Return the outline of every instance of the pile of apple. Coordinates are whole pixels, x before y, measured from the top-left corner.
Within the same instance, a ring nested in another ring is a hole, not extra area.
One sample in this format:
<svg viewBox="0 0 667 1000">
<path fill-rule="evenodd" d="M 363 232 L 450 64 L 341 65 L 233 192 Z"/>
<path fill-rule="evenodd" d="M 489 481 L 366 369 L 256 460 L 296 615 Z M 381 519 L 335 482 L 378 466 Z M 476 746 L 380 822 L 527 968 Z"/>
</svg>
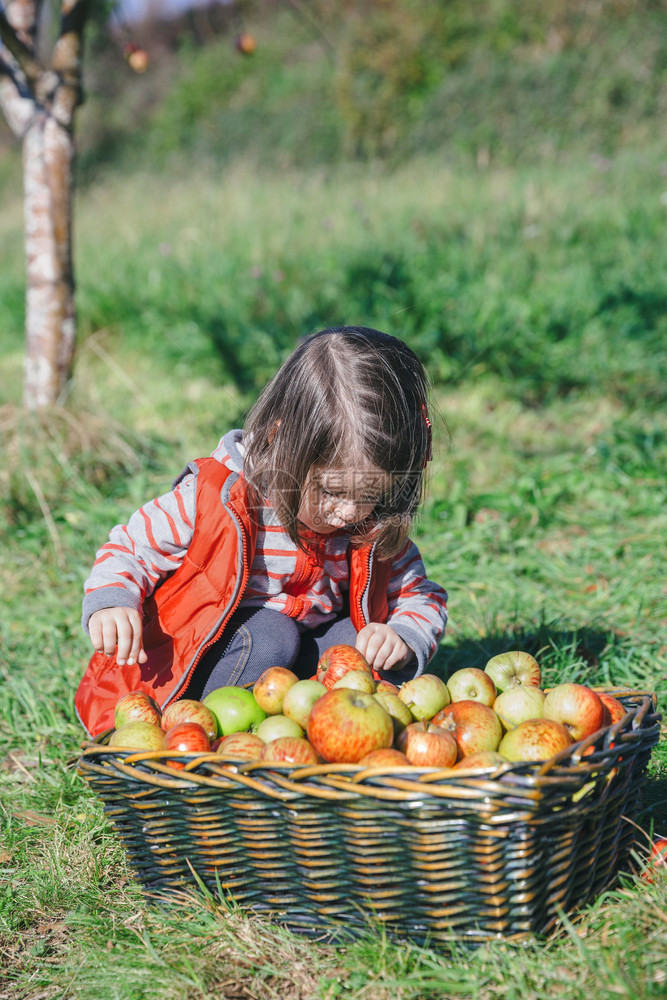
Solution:
<svg viewBox="0 0 667 1000">
<path fill-rule="evenodd" d="M 229 758 L 302 764 L 349 763 L 371 766 L 407 766 L 451 768 L 493 767 L 507 762 L 544 761 L 572 744 L 625 717 L 626 710 L 619 700 L 578 683 L 563 683 L 546 692 L 541 689 L 541 670 L 533 655 L 518 650 L 491 657 L 483 670 L 471 667 L 458 670 L 446 682 L 427 672 L 397 687 L 388 680 L 376 680 L 365 658 L 351 645 L 335 645 L 324 651 L 314 679 L 300 679 L 293 671 L 278 665 L 266 670 L 251 689 L 228 686 L 212 691 L 201 702 L 184 698 L 170 703 L 162 713 L 156 703 L 142 691 L 133 691 L 118 700 L 110 746 L 138 750 L 168 750 L 218 754 Z M 179 759 L 168 760 L 171 766 L 184 767 Z"/>
</svg>

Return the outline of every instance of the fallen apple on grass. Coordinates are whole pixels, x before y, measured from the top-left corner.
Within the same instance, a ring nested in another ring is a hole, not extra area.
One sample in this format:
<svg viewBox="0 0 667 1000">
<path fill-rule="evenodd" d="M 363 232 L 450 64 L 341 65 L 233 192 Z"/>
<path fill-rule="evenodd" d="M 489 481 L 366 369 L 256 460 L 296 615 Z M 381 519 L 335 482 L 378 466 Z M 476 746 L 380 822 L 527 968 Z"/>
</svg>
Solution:
<svg viewBox="0 0 667 1000">
<path fill-rule="evenodd" d="M 646 867 L 642 873 L 641 878 L 646 882 L 651 884 L 655 881 L 655 876 L 658 870 L 663 874 L 667 875 L 667 838 L 663 837 L 656 837 L 652 843 L 650 854 Z"/>
<path fill-rule="evenodd" d="M 337 688 L 328 692 L 316 701 L 312 708 L 307 729 L 308 739 L 320 756 L 329 762 L 355 763 L 372 750 L 391 746 L 394 733 L 393 723 L 390 715 L 372 695 L 346 688 Z"/>
</svg>

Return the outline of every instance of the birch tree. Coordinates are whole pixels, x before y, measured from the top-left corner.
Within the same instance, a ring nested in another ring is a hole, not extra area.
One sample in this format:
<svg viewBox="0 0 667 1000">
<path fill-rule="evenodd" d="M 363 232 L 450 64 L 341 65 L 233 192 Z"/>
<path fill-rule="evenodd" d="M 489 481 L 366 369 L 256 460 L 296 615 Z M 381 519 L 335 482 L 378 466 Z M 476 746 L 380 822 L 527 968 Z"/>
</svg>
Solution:
<svg viewBox="0 0 667 1000">
<path fill-rule="evenodd" d="M 82 51 L 83 33 L 93 0 L 60 0 L 60 22 L 52 45 L 41 36 L 48 34 L 43 0 L 0 0 L 0 107 L 13 133 L 21 140 L 23 161 L 26 275 L 24 405 L 34 411 L 57 403 L 62 397 L 72 369 L 75 346 L 75 312 L 72 252 L 72 182 L 75 112 L 81 100 Z"/>
</svg>

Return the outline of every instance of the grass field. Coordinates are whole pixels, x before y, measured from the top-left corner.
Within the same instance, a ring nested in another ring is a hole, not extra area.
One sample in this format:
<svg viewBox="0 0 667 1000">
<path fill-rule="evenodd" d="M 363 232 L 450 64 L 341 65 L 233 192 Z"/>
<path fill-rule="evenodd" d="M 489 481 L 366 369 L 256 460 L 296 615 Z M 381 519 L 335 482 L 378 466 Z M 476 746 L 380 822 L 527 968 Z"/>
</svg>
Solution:
<svg viewBox="0 0 667 1000">
<path fill-rule="evenodd" d="M 666 503 L 664 204 L 660 152 L 623 155 L 602 173 L 587 160 L 538 169 L 460 173 L 431 158 L 393 172 L 375 168 L 247 177 L 241 167 L 178 177 L 112 177 L 79 195 L 77 248 L 81 337 L 73 385 L 65 407 L 40 420 L 21 413 L 21 218 L 19 201 L 0 216 L 0 493 L 3 558 L 0 564 L 0 999 L 5 1000 L 197 1000 L 261 998 L 502 998 L 610 996 L 667 997 L 667 876 L 648 885 L 629 874 L 552 940 L 517 946 L 495 941 L 472 952 L 441 953 L 390 943 L 376 935 L 345 947 L 314 945 L 261 921 L 190 898 L 160 911 L 144 904 L 111 828 L 74 769 L 82 734 L 73 712 L 72 695 L 90 651 L 78 621 L 82 583 L 97 546 L 139 503 L 163 490 L 191 457 L 210 452 L 222 431 L 237 424 L 254 393 L 301 332 L 332 322 L 364 322 L 403 336 L 420 352 L 433 378 L 436 448 L 428 496 L 414 529 L 430 573 L 449 589 L 451 622 L 435 666 L 445 674 L 464 664 L 482 665 L 496 651 L 517 646 L 537 653 L 549 684 L 561 679 L 649 688 L 667 701 Z M 654 750 L 640 823 L 647 833 L 667 833 L 667 739 Z"/>
</svg>

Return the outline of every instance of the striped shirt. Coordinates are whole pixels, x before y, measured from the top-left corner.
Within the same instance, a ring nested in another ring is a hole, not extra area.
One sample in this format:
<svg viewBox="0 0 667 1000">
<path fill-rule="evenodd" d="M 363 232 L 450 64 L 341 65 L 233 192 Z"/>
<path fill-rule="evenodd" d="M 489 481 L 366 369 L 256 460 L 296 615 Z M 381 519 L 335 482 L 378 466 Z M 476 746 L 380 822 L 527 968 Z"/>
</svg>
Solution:
<svg viewBox="0 0 667 1000">
<path fill-rule="evenodd" d="M 352 534 L 345 528 L 326 535 L 304 529 L 301 535 L 306 550 L 299 549 L 278 520 L 274 508 L 267 504 L 258 511 L 257 545 L 240 607 L 272 608 L 297 620 L 305 628 L 313 628 L 335 618 L 344 607 L 349 581 L 348 550 Z M 181 564 L 193 536 L 196 513 L 196 476 L 190 472 L 168 493 L 148 502 L 132 515 L 127 524 L 113 527 L 108 542 L 100 548 L 85 586 L 83 626 L 94 611 L 113 606 L 141 608 L 145 599 Z M 427 579 L 418 548 L 409 540 L 393 561 L 387 594 L 389 609 L 388 623 L 415 653 L 421 671 L 434 653 L 445 628 L 447 596 L 443 588 Z M 242 473 L 243 449 L 238 430 L 224 436 L 213 456 L 235 472 Z"/>
</svg>

